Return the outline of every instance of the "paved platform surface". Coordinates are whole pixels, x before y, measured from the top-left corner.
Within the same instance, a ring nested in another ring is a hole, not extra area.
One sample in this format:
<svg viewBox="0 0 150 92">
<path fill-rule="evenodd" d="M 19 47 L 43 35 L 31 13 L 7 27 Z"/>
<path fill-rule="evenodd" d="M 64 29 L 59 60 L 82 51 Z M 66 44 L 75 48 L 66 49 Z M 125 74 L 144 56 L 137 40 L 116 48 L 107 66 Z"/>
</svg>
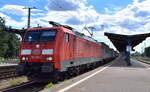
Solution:
<svg viewBox="0 0 150 92">
<path fill-rule="evenodd" d="M 0 67 L 5 66 L 13 66 L 18 64 L 14 64 L 8 63 L 0 62 Z"/>
<path fill-rule="evenodd" d="M 15 60 L 12 60 L 0 61 L 0 67 L 7 66 L 11 66 L 18 65 L 19 61 L 18 59 L 13 59 Z"/>
<path fill-rule="evenodd" d="M 47 89 L 41 92 L 150 92 L 150 66 L 148 65 L 135 60 L 132 60 L 132 66 L 126 66 L 126 62 L 119 58 L 113 62 L 109 64 L 104 67 L 100 67 L 85 74 L 79 76 L 73 79 L 66 81 L 55 86 L 51 88 Z M 99 71 L 100 72 L 96 73 L 95 72 Z M 95 73 L 95 75 L 93 74 Z M 91 76 L 92 75 L 94 76 Z M 89 76 L 91 77 L 88 77 Z M 86 78 L 87 77 L 89 78 Z"/>
</svg>

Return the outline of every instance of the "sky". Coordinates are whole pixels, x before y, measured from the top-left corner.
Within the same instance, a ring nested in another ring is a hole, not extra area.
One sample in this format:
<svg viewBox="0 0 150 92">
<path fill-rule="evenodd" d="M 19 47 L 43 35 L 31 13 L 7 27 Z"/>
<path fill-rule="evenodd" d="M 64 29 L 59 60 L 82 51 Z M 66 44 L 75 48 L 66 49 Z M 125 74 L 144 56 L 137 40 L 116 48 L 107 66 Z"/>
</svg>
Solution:
<svg viewBox="0 0 150 92">
<path fill-rule="evenodd" d="M 85 28 L 83 27 L 95 27 L 94 33 L 93 37 L 97 40 L 101 42 L 104 42 L 112 48 L 114 48 L 114 47 L 110 41 L 105 35 L 104 37 L 104 32 L 132 35 L 133 34 L 147 33 L 149 32 L 150 34 L 150 0 L 0 0 L 0 16 L 5 18 L 7 26 L 11 26 L 13 28 L 26 28 L 27 26 L 27 17 L 28 13 L 27 9 L 23 9 L 23 8 L 28 7 L 33 8 L 31 7 L 36 7 L 36 9 L 32 9 L 31 18 L 31 27 L 36 27 L 38 24 L 44 27 L 49 27 L 48 21 L 54 21 L 62 24 L 66 24 L 71 26 L 78 30 L 79 31 L 87 35 L 89 35 L 87 31 L 83 29 Z M 146 43 L 146 47 L 150 45 L 150 38 L 148 38 L 142 43 L 135 47 L 135 51 L 142 52 L 145 45 Z"/>
</svg>

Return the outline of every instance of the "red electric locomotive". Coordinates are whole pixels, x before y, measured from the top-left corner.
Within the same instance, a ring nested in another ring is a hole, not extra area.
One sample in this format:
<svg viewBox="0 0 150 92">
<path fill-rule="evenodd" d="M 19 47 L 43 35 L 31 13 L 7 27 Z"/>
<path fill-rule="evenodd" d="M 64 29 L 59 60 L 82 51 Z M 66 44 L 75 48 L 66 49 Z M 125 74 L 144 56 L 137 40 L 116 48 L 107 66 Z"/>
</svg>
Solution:
<svg viewBox="0 0 150 92">
<path fill-rule="evenodd" d="M 18 66 L 18 74 L 23 75 L 27 75 L 29 79 L 33 80 L 34 79 L 38 79 L 39 81 L 39 78 L 43 80 L 44 79 L 52 81 L 58 77 L 62 77 L 67 73 L 71 75 L 79 72 L 86 68 L 93 67 L 98 64 L 103 60 L 104 56 L 104 50 L 102 44 L 99 43 L 95 40 L 90 37 L 86 36 L 85 35 L 78 32 L 74 31 L 69 27 L 60 25 L 59 26 L 52 22 L 55 26 L 56 27 L 44 28 L 31 28 L 27 30 L 24 37 L 21 45 L 20 56 L 20 62 Z"/>
</svg>

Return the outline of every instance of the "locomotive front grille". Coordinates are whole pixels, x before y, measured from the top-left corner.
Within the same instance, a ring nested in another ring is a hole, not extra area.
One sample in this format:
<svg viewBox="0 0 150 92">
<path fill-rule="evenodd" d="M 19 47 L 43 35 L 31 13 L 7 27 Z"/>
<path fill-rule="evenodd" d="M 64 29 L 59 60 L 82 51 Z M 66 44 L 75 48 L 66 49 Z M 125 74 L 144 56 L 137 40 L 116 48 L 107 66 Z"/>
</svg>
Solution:
<svg viewBox="0 0 150 92">
<path fill-rule="evenodd" d="M 18 67 L 17 68 L 18 71 L 21 72 L 26 72 L 24 73 L 31 72 L 35 73 L 42 72 L 44 73 L 49 72 L 53 72 L 54 70 L 54 64 L 49 62 L 50 63 L 41 63 L 37 62 L 39 63 L 35 62 L 33 63 L 29 63 L 25 62 L 27 63 L 19 63 Z"/>
<path fill-rule="evenodd" d="M 32 51 L 32 55 L 40 55 L 41 54 L 41 50 L 39 49 L 33 49 Z"/>
</svg>

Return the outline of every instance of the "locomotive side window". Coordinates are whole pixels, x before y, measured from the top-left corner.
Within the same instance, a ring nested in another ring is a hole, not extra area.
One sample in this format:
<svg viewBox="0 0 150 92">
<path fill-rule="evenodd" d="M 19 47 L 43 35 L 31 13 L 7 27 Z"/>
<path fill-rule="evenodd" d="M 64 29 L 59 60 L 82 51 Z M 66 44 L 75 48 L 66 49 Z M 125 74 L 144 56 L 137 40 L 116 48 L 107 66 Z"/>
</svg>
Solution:
<svg viewBox="0 0 150 92">
<path fill-rule="evenodd" d="M 55 40 L 56 32 L 55 30 L 48 30 L 44 31 L 28 31 L 25 36 L 24 41 L 27 42 L 43 42 L 54 41 Z"/>
<path fill-rule="evenodd" d="M 66 33 L 65 37 L 66 35 L 66 42 L 69 42 L 69 33 Z"/>
</svg>

